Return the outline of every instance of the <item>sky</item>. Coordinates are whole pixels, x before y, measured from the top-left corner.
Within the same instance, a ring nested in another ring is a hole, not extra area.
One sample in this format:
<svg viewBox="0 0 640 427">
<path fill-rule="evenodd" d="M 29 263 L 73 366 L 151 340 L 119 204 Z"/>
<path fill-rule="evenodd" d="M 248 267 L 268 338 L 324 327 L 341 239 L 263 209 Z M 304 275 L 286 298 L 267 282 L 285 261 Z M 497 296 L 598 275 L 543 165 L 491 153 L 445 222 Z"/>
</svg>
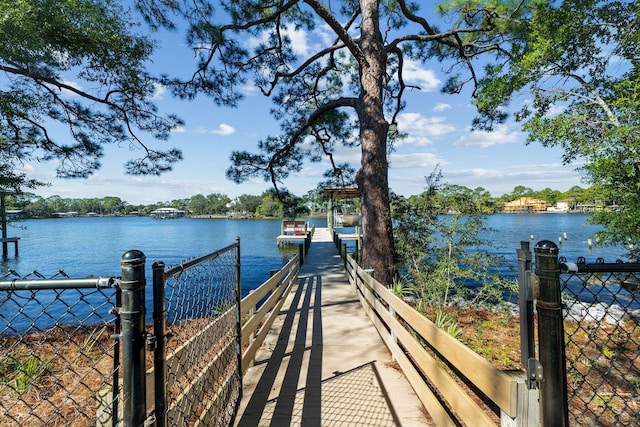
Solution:
<svg viewBox="0 0 640 427">
<path fill-rule="evenodd" d="M 406 107 L 398 118 L 399 130 L 408 134 L 407 139 L 397 142 L 390 156 L 389 182 L 392 192 L 406 196 L 423 192 L 426 178 L 438 166 L 443 173 L 443 182 L 473 188 L 482 187 L 494 196 L 510 193 L 518 185 L 537 190 L 548 188 L 564 191 L 575 185 L 583 185 L 574 165 L 562 165 L 560 149 L 525 144 L 526 136 L 516 123 L 508 122 L 490 133 L 470 130 L 474 112 L 468 92 L 457 95 L 442 94 L 440 90 L 447 78 L 445 66 L 435 61 L 426 65 L 408 61 L 405 73 L 406 82 L 419 86 L 421 90 L 412 90 L 406 97 Z M 33 191 L 44 198 L 55 195 L 65 198 L 98 198 L 114 195 L 131 204 L 149 204 L 187 198 L 197 194 L 223 193 L 232 198 L 245 194 L 259 195 L 271 185 L 259 178 L 237 185 L 225 178 L 232 150 L 246 150 L 257 153 L 257 141 L 278 133 L 278 123 L 270 115 L 271 102 L 249 83 L 242 90 L 244 97 L 236 108 L 216 106 L 210 99 L 199 97 L 192 101 L 181 101 L 173 98 L 164 87 L 157 87 L 154 98 L 161 112 L 178 114 L 187 123 L 173 132 L 169 141 L 154 142 L 150 136 L 144 141 L 158 148 L 176 147 L 182 150 L 184 159 L 162 176 L 143 177 L 124 175 L 124 161 L 136 156 L 127 145 L 106 147 L 101 169 L 87 179 L 61 179 L 55 177 L 55 162 L 27 163 L 19 171 L 52 185 Z M 173 73 L 188 73 L 194 63 L 180 33 L 160 34 L 161 47 L 150 66 Z M 281 185 L 300 197 L 316 187 L 329 163 L 307 163 L 301 172 L 292 174 Z M 290 29 L 295 51 L 302 55 L 312 51 L 323 36 L 321 27 L 314 35 Z M 357 170 L 360 160 L 360 148 L 340 148 L 336 154 L 336 162 L 349 161 Z M 82 87 L 83 82 L 70 80 L 72 84 Z M 246 44 L 256 43 L 256 39 L 247 39 Z"/>
</svg>

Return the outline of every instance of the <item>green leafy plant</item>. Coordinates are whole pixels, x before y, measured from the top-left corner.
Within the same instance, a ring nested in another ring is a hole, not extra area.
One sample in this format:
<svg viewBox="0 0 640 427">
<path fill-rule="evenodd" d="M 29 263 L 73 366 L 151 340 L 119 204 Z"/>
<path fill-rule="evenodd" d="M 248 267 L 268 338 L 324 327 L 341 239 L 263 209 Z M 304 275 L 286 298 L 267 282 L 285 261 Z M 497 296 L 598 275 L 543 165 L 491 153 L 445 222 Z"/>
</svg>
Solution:
<svg viewBox="0 0 640 427">
<path fill-rule="evenodd" d="M 434 323 L 440 328 L 446 330 L 448 334 L 454 338 L 458 338 L 462 335 L 463 331 L 458 325 L 455 319 L 451 313 L 440 311 L 438 311 Z"/>
<path fill-rule="evenodd" d="M 427 187 L 421 195 L 409 199 L 397 198 L 394 204 L 395 233 L 398 252 L 409 277 L 416 287 L 416 295 L 430 305 L 438 307 L 449 307 L 453 304 L 462 306 L 475 304 L 492 308 L 504 302 L 504 295 L 516 292 L 517 282 L 497 273 L 506 260 L 485 250 L 487 243 L 481 236 L 489 230 L 486 224 L 484 193 L 479 190 L 474 192 L 465 188 L 440 183 L 441 174 L 437 169 L 426 179 Z"/>
<path fill-rule="evenodd" d="M 391 292 L 398 297 L 401 298 L 408 296 L 414 295 L 415 291 L 415 287 L 407 281 L 402 278 L 394 278 L 394 279 L 390 288 Z"/>
<path fill-rule="evenodd" d="M 46 370 L 44 363 L 36 356 L 30 355 L 25 360 L 21 360 L 13 358 L 8 358 L 9 362 L 4 362 L 3 365 L 2 370 L 9 377 L 14 376 L 5 384 L 19 395 L 26 393 L 30 388 L 36 378 L 43 374 Z"/>
</svg>

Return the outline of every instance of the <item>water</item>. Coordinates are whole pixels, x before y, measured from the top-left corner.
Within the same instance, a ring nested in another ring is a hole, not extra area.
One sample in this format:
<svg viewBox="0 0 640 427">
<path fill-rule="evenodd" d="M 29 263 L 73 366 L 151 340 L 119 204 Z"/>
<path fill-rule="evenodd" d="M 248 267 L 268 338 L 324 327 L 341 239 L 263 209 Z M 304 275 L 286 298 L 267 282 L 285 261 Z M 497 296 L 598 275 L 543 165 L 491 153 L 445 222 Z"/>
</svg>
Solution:
<svg viewBox="0 0 640 427">
<path fill-rule="evenodd" d="M 100 217 L 94 218 L 79 217 L 55 219 L 17 221 L 8 234 L 20 236 L 19 257 L 13 257 L 13 251 L 9 252 L 10 257 L 0 263 L 0 274 L 12 269 L 23 275 L 35 270 L 48 278 L 61 269 L 72 278 L 95 276 L 120 276 L 120 258 L 127 250 L 136 249 L 142 251 L 146 257 L 147 272 L 150 272 L 152 262 L 161 260 L 168 266 L 178 264 L 183 260 L 215 251 L 235 242 L 236 237 L 240 237 L 241 253 L 241 277 L 244 293 L 256 288 L 269 277 L 270 270 L 279 269 L 297 252 L 297 247 L 277 248 L 275 239 L 280 233 L 281 220 L 253 220 L 197 219 L 157 220 L 146 217 Z M 322 217 L 307 220 L 311 225 L 326 226 L 326 221 Z"/>
<path fill-rule="evenodd" d="M 205 254 L 233 243 L 238 236 L 241 240 L 242 283 L 247 290 L 253 289 L 267 278 L 270 270 L 279 269 L 295 252 L 296 248 L 278 248 L 274 240 L 280 232 L 281 220 L 180 219 L 159 221 L 146 217 L 91 217 L 14 221 L 8 234 L 20 237 L 18 258 L 13 257 L 13 247 L 9 248 L 9 258 L 0 262 L 0 274 L 11 268 L 23 275 L 34 270 L 49 276 L 61 269 L 72 277 L 100 276 L 116 276 L 120 274 L 119 258 L 129 249 L 138 249 L 145 253 L 148 266 L 156 260 L 162 260 L 167 265 L 173 265 L 187 258 Z M 520 246 L 520 241 L 530 241 L 532 248 L 539 240 L 550 240 L 558 244 L 558 237 L 564 237 L 558 251 L 570 261 L 584 255 L 589 262 L 601 256 L 610 263 L 624 254 L 623 248 L 593 247 L 590 251 L 587 242 L 590 237 L 595 243 L 595 235 L 601 226 L 585 224 L 589 214 L 496 214 L 488 217 L 487 226 L 494 230 L 486 236 L 491 242 L 490 251 L 504 256 L 515 265 L 515 252 Z M 310 225 L 326 227 L 326 218 L 307 219 Z"/>
<path fill-rule="evenodd" d="M 487 226 L 494 230 L 488 234 L 487 238 L 491 243 L 490 251 L 506 257 L 509 264 L 517 266 L 516 250 L 520 248 L 520 241 L 529 241 L 531 251 L 539 241 L 550 240 L 559 246 L 559 254 L 574 262 L 581 256 L 586 258 L 587 262 L 594 262 L 598 258 L 604 258 L 605 262 L 615 262 L 617 258 L 624 260 L 625 249 L 617 247 L 595 246 L 597 232 L 602 230 L 602 226 L 586 224 L 590 214 L 567 214 L 555 213 L 553 214 L 495 214 L 488 217 Z M 591 238 L 594 247 L 589 248 L 588 242 Z M 558 238 L 562 238 L 561 243 Z"/>
<path fill-rule="evenodd" d="M 186 259 L 212 252 L 235 242 L 237 236 L 241 242 L 241 279 L 243 296 L 269 278 L 270 271 L 280 269 L 297 251 L 297 246 L 278 248 L 275 239 L 280 233 L 281 220 L 182 219 L 161 221 L 145 217 L 124 217 L 120 218 L 100 217 L 95 218 L 72 218 L 22 221 L 14 223 L 9 235 L 20 237 L 19 257 L 13 257 L 13 251 L 9 252 L 9 258 L 0 262 L 0 275 L 11 269 L 24 276 L 34 270 L 49 278 L 61 269 L 72 278 L 121 275 L 120 258 L 127 251 L 133 249 L 141 250 L 146 256 L 147 283 L 151 283 L 151 264 L 159 259 L 168 266 L 177 264 Z M 551 240 L 558 244 L 558 238 L 563 237 L 558 251 L 571 262 L 582 256 L 592 263 L 599 256 L 612 263 L 625 252 L 620 248 L 594 247 L 590 250 L 586 241 L 593 239 L 601 227 L 586 224 L 587 214 L 497 214 L 488 217 L 488 227 L 494 230 L 485 237 L 492 242 L 486 249 L 505 258 L 508 264 L 500 271 L 506 276 L 517 277 L 516 250 L 520 248 L 520 241 L 530 241 L 532 249 L 539 240 Z M 48 313 L 55 308 L 47 307 L 47 314 L 53 315 L 40 318 L 39 322 L 46 322 L 66 316 L 73 319 L 83 315 L 77 305 L 71 310 L 63 306 L 60 313 Z M 22 307 L 25 312 L 39 312 L 43 310 L 41 304 L 47 304 L 47 294 L 39 293 L 37 301 L 30 301 L 30 295 L 25 295 L 26 305 Z M 20 310 L 18 306 L 0 300 L 0 319 Z M 30 327 L 28 321 L 29 316 L 22 320 L 14 319 L 12 329 L 23 330 Z M 307 219 L 311 226 L 326 227 L 325 218 Z M 50 326 L 43 323 L 31 326 L 43 327 Z M 43 291 L 51 293 L 51 301 L 56 297 L 52 291 Z M 0 332 L 7 326 L 0 324 Z"/>
</svg>

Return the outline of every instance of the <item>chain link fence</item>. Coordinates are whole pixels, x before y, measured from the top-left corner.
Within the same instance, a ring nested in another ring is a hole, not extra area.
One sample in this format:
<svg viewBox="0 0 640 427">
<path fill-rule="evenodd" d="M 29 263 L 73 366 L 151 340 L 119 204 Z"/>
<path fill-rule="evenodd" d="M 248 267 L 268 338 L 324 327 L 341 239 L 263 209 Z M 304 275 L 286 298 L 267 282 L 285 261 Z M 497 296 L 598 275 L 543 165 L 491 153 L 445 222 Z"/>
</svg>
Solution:
<svg viewBox="0 0 640 427">
<path fill-rule="evenodd" d="M 567 386 L 569 402 L 569 417 L 572 425 L 597 426 L 628 426 L 640 424 L 640 297 L 638 293 L 640 282 L 640 263 L 605 263 L 602 258 L 593 263 L 587 263 L 583 257 L 574 263 L 560 257 L 560 283 L 565 311 L 564 321 L 567 370 Z"/>
<path fill-rule="evenodd" d="M 49 279 L 36 271 L 23 276 L 12 270 L 0 278 L 0 426 L 95 426 L 97 417 L 97 401 L 101 400 L 104 410 L 109 414 L 117 412 L 117 394 L 98 391 L 113 390 L 112 384 L 118 385 L 119 343 L 111 338 L 119 331 L 119 321 L 113 309 L 120 304 L 116 278 L 71 279 L 61 270 Z"/>
<path fill-rule="evenodd" d="M 186 261 L 163 272 L 163 264 L 154 263 L 154 291 L 156 304 L 164 297 L 158 295 L 164 291 L 166 298 L 166 347 L 160 341 L 156 350 L 155 372 L 161 375 L 159 362 L 165 364 L 165 378 L 156 377 L 156 412 L 156 422 L 158 426 L 189 426 L 193 425 L 220 426 L 230 425 L 237 410 L 241 392 L 241 383 L 239 342 L 239 242 L 206 256 Z M 164 326 L 156 323 L 158 338 Z"/>
<path fill-rule="evenodd" d="M 23 277 L 13 270 L 0 277 L 0 426 L 95 426 L 140 425 L 153 420 L 157 426 L 230 426 L 237 411 L 242 388 L 239 325 L 240 282 L 240 240 L 228 247 L 165 269 L 164 262 L 154 262 L 152 286 L 146 286 L 144 253 L 129 250 L 121 259 L 122 275 L 118 277 L 71 279 L 61 270 L 50 279 L 35 271 Z"/>
</svg>

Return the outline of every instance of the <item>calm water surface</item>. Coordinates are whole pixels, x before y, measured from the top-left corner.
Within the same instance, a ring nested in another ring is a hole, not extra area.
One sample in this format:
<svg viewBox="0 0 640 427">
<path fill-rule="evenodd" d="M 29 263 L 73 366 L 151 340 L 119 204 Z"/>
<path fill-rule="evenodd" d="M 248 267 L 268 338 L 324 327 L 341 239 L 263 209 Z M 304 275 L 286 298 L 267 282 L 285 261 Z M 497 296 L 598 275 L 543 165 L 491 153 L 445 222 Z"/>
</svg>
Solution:
<svg viewBox="0 0 640 427">
<path fill-rule="evenodd" d="M 241 280 L 246 291 L 253 289 L 269 277 L 269 270 L 280 269 L 285 262 L 297 252 L 297 248 L 278 248 L 275 239 L 280 233 L 281 220 L 190 219 L 158 220 L 146 217 L 80 217 L 14 222 L 9 234 L 20 237 L 18 258 L 13 257 L 13 247 L 9 252 L 9 258 L 0 264 L 0 273 L 12 269 L 23 275 L 35 270 L 47 277 L 61 270 L 74 278 L 92 276 L 120 276 L 120 258 L 127 250 L 138 249 L 146 255 L 146 271 L 150 274 L 152 262 L 162 261 L 168 266 L 177 264 L 186 259 L 209 253 L 233 243 L 239 236 L 241 247 Z M 318 226 L 326 226 L 326 220 L 313 218 L 307 221 Z"/>
<path fill-rule="evenodd" d="M 510 264 L 517 265 L 516 250 L 520 248 L 520 241 L 529 241 L 531 250 L 540 240 L 549 240 L 559 245 L 559 256 L 565 256 L 568 261 L 576 261 L 579 256 L 585 257 L 588 262 L 594 262 L 598 258 L 603 258 L 607 262 L 613 262 L 621 258 L 625 252 L 624 248 L 595 246 L 595 237 L 597 232 L 602 230 L 602 226 L 587 224 L 590 214 L 578 214 L 547 213 L 543 214 L 497 214 L 489 216 L 487 226 L 495 230 L 487 236 L 492 243 L 490 250 L 505 256 Z M 590 249 L 588 245 L 588 239 L 592 239 L 594 246 Z M 561 237 L 563 242 L 558 242 Z M 566 232 L 566 240 L 564 236 Z"/>
<path fill-rule="evenodd" d="M 35 271 L 49 278 L 61 269 L 72 278 L 107 276 L 120 276 L 120 258 L 127 251 L 133 249 L 141 250 L 146 256 L 147 283 L 151 283 L 151 264 L 156 261 L 162 261 L 168 266 L 177 264 L 186 259 L 206 254 L 232 244 L 238 236 L 241 242 L 241 276 L 243 296 L 267 280 L 270 271 L 280 269 L 297 251 L 297 246 L 278 248 L 275 239 L 280 233 L 281 220 L 178 219 L 174 220 L 157 220 L 146 217 L 99 218 L 72 218 L 22 221 L 13 223 L 9 235 L 20 237 L 18 258 L 13 256 L 13 247 L 10 247 L 9 258 L 0 262 L 0 276 L 12 269 L 22 276 Z M 487 225 L 494 230 L 485 237 L 492 242 L 486 250 L 504 256 L 508 265 L 501 271 L 506 276 L 517 277 L 516 251 L 520 246 L 520 241 L 530 241 L 532 249 L 539 240 L 561 241 L 559 253 L 574 262 L 581 255 L 590 263 L 601 257 L 612 263 L 624 253 L 624 249 L 600 247 L 588 248 L 588 238 L 594 239 L 601 227 L 585 224 L 588 216 L 583 214 L 497 214 L 489 217 Z M 3 316 L 9 316 L 12 330 L 29 329 L 30 314 L 22 318 L 20 312 L 41 312 L 43 307 L 32 301 L 22 308 L 0 298 L 0 324 Z M 325 228 L 325 218 L 306 219 L 310 224 Z M 49 326 L 39 322 L 50 322 L 52 318 L 44 317 L 38 321 L 38 327 Z M 61 305 L 61 314 L 69 306 Z M 50 313 L 55 320 L 60 313 Z M 39 294 L 39 299 L 45 298 L 46 294 Z M 0 325 L 0 332 L 8 325 Z M 49 307 L 47 311 L 55 311 L 54 307 Z M 79 314 L 74 307 L 74 316 Z"/>
<path fill-rule="evenodd" d="M 157 220 L 146 217 L 106 217 L 29 220 L 13 223 L 8 234 L 19 237 L 19 257 L 13 257 L 13 247 L 9 246 L 9 258 L 0 262 L 0 274 L 12 269 L 23 275 L 35 270 L 48 277 L 62 269 L 71 277 L 102 276 L 120 276 L 120 258 L 127 250 L 138 249 L 146 255 L 148 271 L 154 261 L 160 260 L 169 266 L 195 256 L 203 255 L 231 244 L 239 237 L 241 241 L 241 272 L 243 287 L 246 291 L 253 289 L 267 279 L 270 270 L 278 269 L 296 252 L 296 248 L 278 248 L 274 239 L 280 232 L 281 220 L 180 219 L 174 220 Z M 558 252 L 572 262 L 582 255 L 590 262 L 601 256 L 608 262 L 613 262 L 625 252 L 622 248 L 598 247 L 589 248 L 587 242 L 590 237 L 595 243 L 595 235 L 602 227 L 587 224 L 588 214 L 496 214 L 488 217 L 488 227 L 494 230 L 486 236 L 491 243 L 487 250 L 504 256 L 509 264 L 516 264 L 516 253 L 521 241 L 531 241 L 531 248 L 542 239 L 556 242 L 562 237 Z M 306 219 L 312 226 L 325 227 L 327 221 L 323 218 Z"/>
</svg>

